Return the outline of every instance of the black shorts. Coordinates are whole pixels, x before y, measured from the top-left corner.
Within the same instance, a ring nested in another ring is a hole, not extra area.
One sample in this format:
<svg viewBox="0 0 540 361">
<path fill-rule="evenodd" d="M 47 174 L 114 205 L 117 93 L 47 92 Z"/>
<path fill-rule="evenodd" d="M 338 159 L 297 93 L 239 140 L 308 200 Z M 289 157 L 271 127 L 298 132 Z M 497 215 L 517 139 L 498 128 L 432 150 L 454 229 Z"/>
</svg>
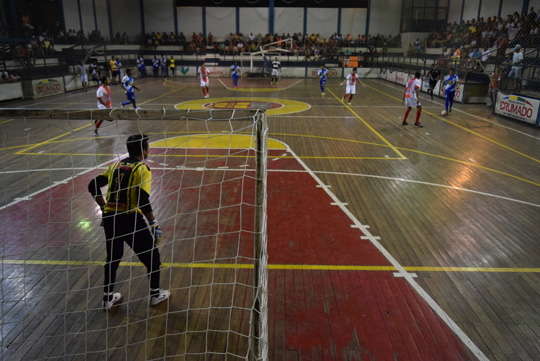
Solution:
<svg viewBox="0 0 540 361">
<path fill-rule="evenodd" d="M 429 80 L 429 89 L 434 89 L 437 83 L 437 80 Z"/>
</svg>

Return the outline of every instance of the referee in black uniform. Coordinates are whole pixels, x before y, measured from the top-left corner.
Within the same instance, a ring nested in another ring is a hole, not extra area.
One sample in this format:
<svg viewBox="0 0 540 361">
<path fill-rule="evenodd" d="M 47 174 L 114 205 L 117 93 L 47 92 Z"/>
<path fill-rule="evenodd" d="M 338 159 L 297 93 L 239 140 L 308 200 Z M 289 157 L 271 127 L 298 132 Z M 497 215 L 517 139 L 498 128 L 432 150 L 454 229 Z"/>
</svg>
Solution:
<svg viewBox="0 0 540 361">
<path fill-rule="evenodd" d="M 433 64 L 432 68 L 428 74 L 429 82 L 428 94 L 432 95 L 431 96 L 431 100 L 433 100 L 433 91 L 441 74 L 441 73 L 438 69 L 438 64 Z"/>
<path fill-rule="evenodd" d="M 139 134 L 130 136 L 127 140 L 127 149 L 130 157 L 112 165 L 102 174 L 91 180 L 88 186 L 89 191 L 103 211 L 103 222 L 106 238 L 106 248 L 107 256 L 104 268 L 104 295 L 102 305 L 106 311 L 122 298 L 119 292 L 113 292 L 117 271 L 124 252 L 124 243 L 128 244 L 137 255 L 141 262 L 146 266 L 150 281 L 150 305 L 154 306 L 166 300 L 171 293 L 167 290 L 159 289 L 160 281 L 160 256 L 156 244 L 162 236 L 162 232 L 156 220 L 149 200 L 152 178 L 152 174 L 148 166 L 142 161 L 148 157 L 149 148 L 147 135 Z M 101 187 L 108 186 L 106 200 L 102 196 Z M 144 220 L 143 215 L 149 223 L 150 230 Z"/>
</svg>

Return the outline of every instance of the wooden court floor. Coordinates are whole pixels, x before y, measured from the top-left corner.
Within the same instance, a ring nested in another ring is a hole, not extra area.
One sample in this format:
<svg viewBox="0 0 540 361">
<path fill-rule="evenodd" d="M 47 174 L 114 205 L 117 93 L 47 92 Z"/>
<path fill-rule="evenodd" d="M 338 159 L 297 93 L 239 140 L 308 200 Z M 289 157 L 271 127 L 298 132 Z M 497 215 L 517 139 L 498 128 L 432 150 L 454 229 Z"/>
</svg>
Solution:
<svg viewBox="0 0 540 361">
<path fill-rule="evenodd" d="M 211 79 L 210 98 L 204 101 L 196 79 L 150 79 L 136 80 L 138 104 L 144 108 L 196 107 L 214 100 L 216 109 L 237 106 L 253 101 L 276 105 L 268 115 L 269 137 L 289 146 L 285 152 L 270 151 L 268 192 L 284 188 L 290 193 L 273 195 L 279 204 L 269 203 L 269 290 L 270 360 L 538 360 L 540 352 L 540 310 L 540 132 L 534 126 L 494 116 L 486 106 L 456 104 L 449 117 L 440 117 L 444 100 L 422 97 L 424 128 L 413 127 L 414 111 L 406 128 L 400 125 L 405 109 L 401 104 L 403 88 L 380 80 L 366 80 L 349 105 L 340 101 L 344 90 L 334 78 L 328 81 L 326 95 L 321 95 L 316 79 L 283 79 L 277 87 L 260 81 L 241 80 L 238 91 L 231 88 L 229 79 Z M 82 294 L 73 296 L 80 304 L 100 301 L 101 270 L 96 268 L 56 276 L 53 271 L 46 274 L 51 297 L 23 307 L 16 301 L 32 294 L 32 285 L 40 285 L 39 264 L 25 269 L 25 285 L 17 265 L 2 263 L 2 354 L 5 359 L 104 359 L 104 353 L 92 353 L 91 345 L 106 344 L 116 331 L 136 347 L 114 349 L 124 341 L 108 344 L 107 359 L 168 359 L 162 350 L 182 341 L 180 336 L 164 345 L 159 337 L 150 344 L 137 338 L 137 328 L 125 329 L 125 315 L 108 318 L 102 313 L 79 313 L 81 306 L 73 305 L 73 315 L 61 321 L 26 311 L 34 306 L 56 308 L 61 288 L 52 287 L 56 279 Z M 140 129 L 151 134 L 155 129 L 151 123 L 117 122 L 104 124 L 97 139 L 87 121 L 0 119 L 2 167 L 2 237 L 17 227 L 34 230 L 33 238 L 54 241 L 45 254 L 53 261 L 71 230 L 49 228 L 59 233 L 44 235 L 39 225 L 56 222 L 24 209 L 4 207 L 45 187 L 115 159 L 110 155 L 122 153 L 126 136 Z M 96 107 L 95 88 L 86 93 L 79 91 L 43 99 L 5 103 L 3 107 L 86 109 Z M 98 262 L 103 260 L 103 249 L 85 245 L 85 240 L 100 238 L 100 231 L 94 223 L 81 237 L 78 257 Z M 166 308 L 151 314 L 139 303 L 128 311 L 129 317 L 147 317 L 138 327 L 145 329 L 164 327 Z M 84 328 L 86 323 L 98 324 L 109 331 L 91 333 L 80 340 L 62 338 L 58 330 Z M 2 260 L 23 254 L 26 243 L 22 236 L 19 243 L 4 243 Z M 97 171 L 84 173 L 82 185 L 68 184 L 67 189 L 80 190 Z M 23 345 L 28 334 L 43 335 L 43 342 Z M 113 87 L 113 105 L 125 100 L 119 86 Z M 177 288 L 186 287 L 188 275 L 184 272 L 174 279 Z M 204 280 L 211 276 L 206 269 L 190 276 Z M 197 320 L 210 319 L 210 315 L 192 315 L 197 329 Z M 59 349 L 69 349 L 77 357 L 65 357 Z M 81 290 L 95 286 L 95 295 L 89 296 Z M 225 281 L 231 277 L 225 270 L 216 274 Z M 132 272 L 128 266 L 120 272 L 128 279 Z M 212 345 L 223 346 L 216 335 Z M 240 276 L 249 280 L 250 271 Z M 136 286 L 145 287 L 144 278 Z M 235 343 L 241 353 L 241 341 Z M 281 209 L 286 202 L 293 206 Z"/>
</svg>

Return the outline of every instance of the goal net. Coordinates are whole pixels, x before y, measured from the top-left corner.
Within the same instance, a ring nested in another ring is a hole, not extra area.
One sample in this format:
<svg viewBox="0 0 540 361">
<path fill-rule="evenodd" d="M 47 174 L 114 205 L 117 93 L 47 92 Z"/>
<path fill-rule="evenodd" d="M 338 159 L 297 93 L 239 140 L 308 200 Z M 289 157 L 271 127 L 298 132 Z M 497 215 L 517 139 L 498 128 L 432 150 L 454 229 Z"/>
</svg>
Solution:
<svg viewBox="0 0 540 361">
<path fill-rule="evenodd" d="M 8 360 L 268 360 L 266 215 L 266 115 L 264 111 L 96 110 L 92 111 L 1 109 L 0 114 L 2 169 L 0 216 L 1 266 L 0 359 Z M 130 134 L 149 135 L 149 157 L 145 162 L 152 171 L 151 205 L 163 232 L 163 238 L 157 246 L 161 255 L 161 287 L 172 292 L 168 300 L 154 307 L 149 306 L 149 283 L 146 270 L 133 250 L 125 246 L 113 291 L 122 293 L 122 299 L 109 310 L 103 310 L 102 303 L 106 250 L 101 211 L 88 191 L 89 181 L 126 156 L 126 140 Z M 92 120 L 105 119 L 98 138 L 94 136 Z"/>
<path fill-rule="evenodd" d="M 288 38 L 277 42 L 261 45 L 257 51 L 253 52 L 245 52 L 240 55 L 240 65 L 242 74 L 250 74 L 253 76 L 264 76 L 270 73 L 272 61 L 276 58 L 281 61 L 282 60 L 282 56 L 287 55 L 292 53 L 293 43 L 293 38 Z"/>
</svg>

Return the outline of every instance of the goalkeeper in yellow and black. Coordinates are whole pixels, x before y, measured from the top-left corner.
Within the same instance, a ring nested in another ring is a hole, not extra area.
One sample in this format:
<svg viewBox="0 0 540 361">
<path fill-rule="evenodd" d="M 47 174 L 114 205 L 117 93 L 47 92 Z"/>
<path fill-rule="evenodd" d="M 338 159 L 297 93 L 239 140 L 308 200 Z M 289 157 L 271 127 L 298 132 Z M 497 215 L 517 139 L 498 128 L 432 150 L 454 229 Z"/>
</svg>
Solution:
<svg viewBox="0 0 540 361">
<path fill-rule="evenodd" d="M 170 291 L 159 288 L 160 282 L 160 256 L 157 244 L 162 236 L 162 231 L 155 217 L 149 200 L 151 187 L 152 175 L 150 168 L 143 162 L 148 156 L 149 149 L 148 136 L 143 134 L 131 135 L 127 140 L 127 149 L 130 157 L 112 165 L 102 174 L 91 180 L 88 186 L 88 190 L 103 211 L 103 223 L 106 239 L 106 262 L 104 268 L 104 295 L 102 305 L 105 310 L 109 309 L 122 298 L 121 293 L 113 291 L 118 267 L 123 256 L 125 243 L 131 247 L 142 263 L 146 266 L 150 282 L 150 305 L 155 306 L 169 298 Z M 101 189 L 104 185 L 108 187 L 105 200 L 102 194 Z M 148 220 L 148 226 L 144 219 Z"/>
</svg>

